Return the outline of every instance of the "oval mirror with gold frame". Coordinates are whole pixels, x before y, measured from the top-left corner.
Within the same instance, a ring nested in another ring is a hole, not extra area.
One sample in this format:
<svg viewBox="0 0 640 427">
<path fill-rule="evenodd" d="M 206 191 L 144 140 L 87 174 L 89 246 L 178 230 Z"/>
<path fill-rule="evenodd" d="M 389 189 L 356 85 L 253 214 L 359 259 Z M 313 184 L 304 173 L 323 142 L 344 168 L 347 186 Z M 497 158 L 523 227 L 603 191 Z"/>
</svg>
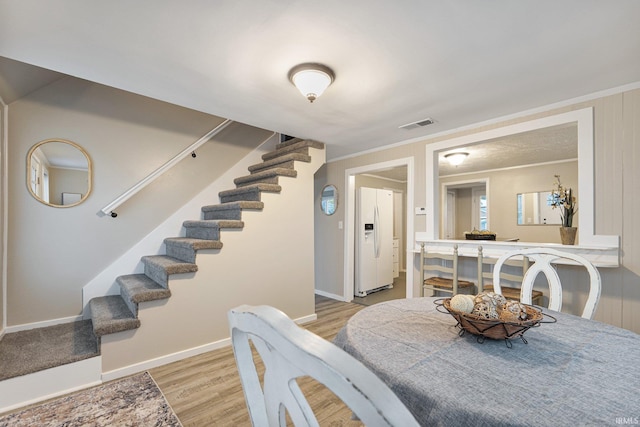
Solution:
<svg viewBox="0 0 640 427">
<path fill-rule="evenodd" d="M 30 149 L 27 155 L 27 187 L 32 196 L 40 202 L 48 206 L 64 208 L 75 206 L 86 200 L 92 189 L 92 166 L 90 157 L 81 146 L 71 141 L 60 139 L 47 139 L 36 144 Z"/>
</svg>

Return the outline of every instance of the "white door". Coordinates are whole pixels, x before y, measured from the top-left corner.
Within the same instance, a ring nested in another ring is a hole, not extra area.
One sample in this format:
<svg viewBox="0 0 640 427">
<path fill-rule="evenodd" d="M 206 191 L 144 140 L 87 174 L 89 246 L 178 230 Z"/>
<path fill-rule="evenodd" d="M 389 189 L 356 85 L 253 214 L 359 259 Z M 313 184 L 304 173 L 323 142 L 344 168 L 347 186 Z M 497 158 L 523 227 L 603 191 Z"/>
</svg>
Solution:
<svg viewBox="0 0 640 427">
<path fill-rule="evenodd" d="M 447 197 L 445 219 L 444 223 L 446 228 L 445 227 L 444 234 L 446 239 L 455 239 L 456 235 L 455 225 L 456 213 L 455 215 L 456 194 L 452 191 L 447 191 Z"/>
</svg>

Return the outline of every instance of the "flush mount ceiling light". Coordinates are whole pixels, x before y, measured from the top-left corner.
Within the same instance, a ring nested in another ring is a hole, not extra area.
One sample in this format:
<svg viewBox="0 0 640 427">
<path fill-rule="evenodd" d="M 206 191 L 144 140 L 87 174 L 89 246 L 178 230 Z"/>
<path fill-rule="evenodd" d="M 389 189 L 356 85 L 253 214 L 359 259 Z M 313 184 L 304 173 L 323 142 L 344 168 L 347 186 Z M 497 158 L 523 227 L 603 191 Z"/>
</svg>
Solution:
<svg viewBox="0 0 640 427">
<path fill-rule="evenodd" d="M 294 66 L 289 73 L 289 79 L 298 89 L 311 103 L 320 96 L 333 81 L 335 76 L 332 70 L 328 67 L 321 64 L 313 63 L 307 63 Z"/>
<path fill-rule="evenodd" d="M 464 161 L 469 154 L 470 153 L 464 152 L 453 152 L 455 153 L 451 153 L 444 155 L 444 157 L 451 165 L 455 166 L 459 165 L 464 162 Z"/>
</svg>

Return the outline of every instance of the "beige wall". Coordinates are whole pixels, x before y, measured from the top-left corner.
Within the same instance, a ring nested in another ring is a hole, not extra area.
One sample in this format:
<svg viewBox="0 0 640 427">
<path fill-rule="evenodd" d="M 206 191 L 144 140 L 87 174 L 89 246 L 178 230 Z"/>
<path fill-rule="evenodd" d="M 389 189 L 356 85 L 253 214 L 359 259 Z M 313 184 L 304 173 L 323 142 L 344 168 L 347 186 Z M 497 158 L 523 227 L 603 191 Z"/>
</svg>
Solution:
<svg viewBox="0 0 640 427">
<path fill-rule="evenodd" d="M 197 255 L 198 272 L 171 276 L 169 284 L 172 295 L 168 300 L 141 303 L 139 307 L 140 329 L 103 336 L 101 349 L 103 372 L 109 377 L 122 375 L 131 366 L 134 372 L 141 370 L 140 363 L 156 363 L 156 359 L 215 343 L 229 337 L 227 310 L 242 304 L 258 305 L 263 304 L 271 305 L 283 311 L 292 318 L 310 320 L 315 310 L 314 302 L 313 219 L 320 208 L 313 203 L 312 185 L 314 173 L 324 162 L 324 150 L 311 149 L 312 163 L 296 162 L 297 178 L 281 177 L 279 183 L 283 190 L 278 194 L 263 193 L 264 210 L 258 211 L 243 211 L 244 228 L 240 230 L 221 230 L 221 237 L 224 247 L 220 250 L 200 250 Z"/>
<path fill-rule="evenodd" d="M 262 142 L 271 133 L 235 123 L 199 149 L 195 159 L 188 157 L 116 210 L 118 218 L 101 217 L 96 214 L 116 197 L 194 142 L 221 122 L 220 118 L 67 76 L 9 105 L 8 147 L 9 167 L 8 208 L 7 325 L 18 325 L 78 315 L 82 313 L 82 287 L 161 222 Z M 27 152 L 35 143 L 50 138 L 60 138 L 78 143 L 88 152 L 93 164 L 93 191 L 82 205 L 64 209 L 50 207 L 36 201 L 28 192 L 25 181 Z M 218 201 L 217 194 L 211 194 L 212 204 Z"/>
<path fill-rule="evenodd" d="M 577 160 L 565 163 L 549 164 L 513 169 L 499 170 L 461 176 L 441 177 L 439 181 L 444 184 L 458 182 L 462 180 L 474 180 L 488 178 L 488 196 L 490 228 L 499 237 L 519 238 L 523 242 L 561 243 L 558 229 L 560 225 L 517 225 L 517 206 L 516 197 L 518 193 L 544 191 L 551 191 L 554 184 L 554 175 L 559 174 L 564 185 L 569 186 L 578 194 L 578 173 Z M 467 189 L 466 193 L 458 192 L 456 215 L 458 221 L 456 231 L 461 239 L 465 230 L 470 230 L 471 191 Z M 574 225 L 578 223 L 579 208 L 578 204 L 578 212 L 574 219 Z M 559 217 L 559 213 L 556 209 L 553 214 Z"/>
<path fill-rule="evenodd" d="M 599 320 L 640 332 L 640 229 L 637 218 L 640 207 L 640 170 L 637 166 L 640 162 L 640 90 L 634 90 L 567 106 L 465 131 L 332 162 L 317 177 L 316 189 L 329 182 L 337 185 L 340 192 L 344 193 L 345 170 L 395 159 L 413 157 L 415 162 L 415 206 L 425 206 L 425 148 L 426 144 L 564 112 L 590 107 L 594 110 L 595 159 L 595 234 L 621 236 L 621 268 L 601 270 L 604 288 L 596 316 Z M 321 240 L 316 247 L 316 288 L 324 292 L 342 295 L 344 271 L 344 232 L 326 221 L 317 221 L 316 226 L 316 235 Z M 575 298 L 565 297 L 566 309 L 574 312 L 584 292 L 575 291 Z M 415 216 L 415 232 L 425 231 L 425 216 Z M 571 276 L 564 281 L 568 290 L 578 289 L 581 284 Z M 344 221 L 345 211 L 342 203 L 331 222 Z M 416 294 L 418 289 L 414 282 Z"/>
<path fill-rule="evenodd" d="M 78 193 L 84 196 L 87 191 L 88 186 L 87 171 L 48 167 L 50 183 L 49 200 L 52 204 L 62 205 L 62 192 Z"/>
</svg>

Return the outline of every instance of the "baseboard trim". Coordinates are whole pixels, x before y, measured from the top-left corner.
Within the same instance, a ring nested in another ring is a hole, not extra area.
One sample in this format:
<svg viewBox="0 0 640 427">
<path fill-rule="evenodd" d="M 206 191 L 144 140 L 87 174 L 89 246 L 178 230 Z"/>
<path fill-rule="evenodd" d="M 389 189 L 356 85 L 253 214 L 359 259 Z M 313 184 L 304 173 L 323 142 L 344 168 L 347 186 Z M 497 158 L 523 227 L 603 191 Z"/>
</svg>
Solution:
<svg viewBox="0 0 640 427">
<path fill-rule="evenodd" d="M 301 317 L 294 320 L 296 324 L 303 324 L 311 322 L 317 320 L 317 316 L 315 313 L 310 315 Z"/>
<path fill-rule="evenodd" d="M 212 351 L 229 346 L 231 342 L 229 337 L 221 340 L 166 355 L 109 371 L 102 374 L 102 379 L 104 382 L 128 376 L 154 368 Z"/>
<path fill-rule="evenodd" d="M 100 379 L 101 365 L 101 356 L 95 357 L 26 375 L 8 379 L 0 382 L 0 413 L 6 412 L 97 385 L 103 383 Z"/>
<path fill-rule="evenodd" d="M 351 300 L 345 300 L 344 296 L 331 293 L 316 289 L 315 294 L 332 299 L 344 302 L 348 302 Z"/>
<path fill-rule="evenodd" d="M 105 382 L 131 375 L 171 363 L 202 354 L 211 351 L 217 350 L 231 345 L 230 337 L 210 343 L 177 352 L 131 365 L 121 368 L 102 373 L 102 381 Z M 317 320 L 317 314 L 313 314 L 301 317 L 294 320 L 297 324 L 302 324 Z"/>
<path fill-rule="evenodd" d="M 14 326 L 9 326 L 4 329 L 6 333 L 18 332 L 32 329 L 41 328 L 83 320 L 82 314 L 77 316 L 72 316 L 63 318 L 53 319 L 45 321 L 31 323 L 18 325 Z"/>
</svg>

